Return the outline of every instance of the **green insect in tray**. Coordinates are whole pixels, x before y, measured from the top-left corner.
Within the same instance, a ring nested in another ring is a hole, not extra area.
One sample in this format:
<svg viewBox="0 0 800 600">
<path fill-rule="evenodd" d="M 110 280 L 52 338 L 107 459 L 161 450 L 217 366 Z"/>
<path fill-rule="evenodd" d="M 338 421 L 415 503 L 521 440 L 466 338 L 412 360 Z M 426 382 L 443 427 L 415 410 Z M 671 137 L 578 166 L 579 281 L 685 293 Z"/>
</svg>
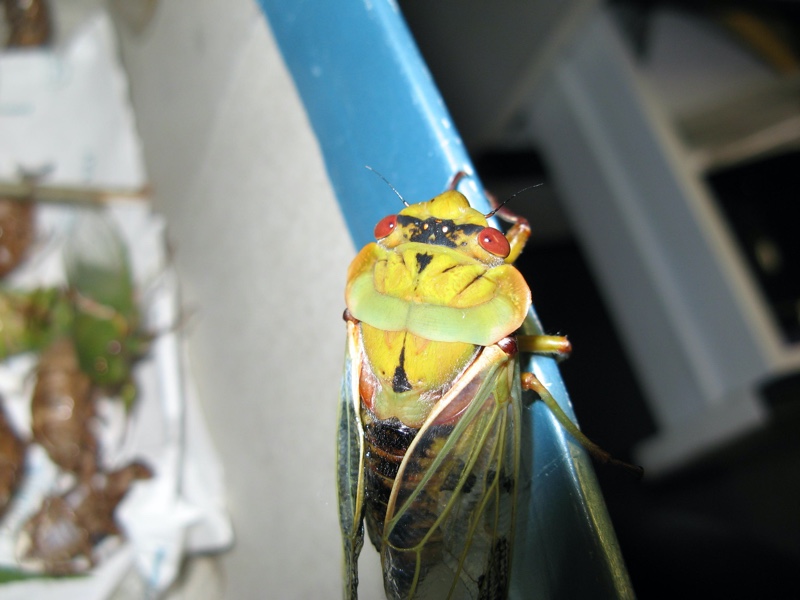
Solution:
<svg viewBox="0 0 800 600">
<path fill-rule="evenodd" d="M 347 342 L 338 434 L 338 488 L 345 560 L 345 598 L 357 598 L 357 560 L 363 544 L 364 520 L 370 540 L 380 553 L 386 594 L 389 599 L 507 598 L 520 473 L 521 390 L 532 390 L 550 407 L 564 426 L 601 460 L 616 462 L 579 432 L 538 379 L 530 373 L 519 373 L 518 351 L 566 355 L 571 347 L 565 337 L 516 335 L 531 305 L 531 290 L 513 264 L 531 233 L 524 218 L 504 216 L 515 223 L 506 235 L 488 224 L 488 216 L 474 209 L 454 187 L 429 201 L 411 205 L 379 222 L 374 231 L 377 241 L 364 247 L 350 265 L 346 289 Z"/>
<path fill-rule="evenodd" d="M 133 366 L 147 351 L 153 336 L 143 330 L 128 252 L 120 233 L 108 216 L 96 211 L 89 211 L 82 215 L 65 249 L 65 261 L 69 291 L 74 313 L 71 334 L 77 352 L 81 370 L 87 374 L 95 385 L 119 397 L 129 409 L 137 395 L 133 374 Z"/>
</svg>

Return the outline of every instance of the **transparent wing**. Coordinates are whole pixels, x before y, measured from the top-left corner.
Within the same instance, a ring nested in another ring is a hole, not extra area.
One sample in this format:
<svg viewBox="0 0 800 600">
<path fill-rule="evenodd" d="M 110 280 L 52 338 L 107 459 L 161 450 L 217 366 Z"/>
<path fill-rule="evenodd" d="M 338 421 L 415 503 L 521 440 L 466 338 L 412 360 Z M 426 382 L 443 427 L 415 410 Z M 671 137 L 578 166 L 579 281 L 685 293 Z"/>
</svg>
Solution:
<svg viewBox="0 0 800 600">
<path fill-rule="evenodd" d="M 400 467 L 388 508 L 382 555 L 387 595 L 393 598 L 441 599 L 480 598 L 505 598 L 507 593 L 513 537 L 519 457 L 520 396 L 517 361 L 495 346 L 486 348 L 443 399 L 421 429 Z"/>
<path fill-rule="evenodd" d="M 339 409 L 339 418 L 337 442 L 337 452 L 338 460 L 337 475 L 340 521 L 343 542 L 344 558 L 344 598 L 353 600 L 357 599 L 358 574 L 357 569 L 358 557 L 363 545 L 364 531 L 363 526 L 364 470 L 364 443 L 362 423 L 359 415 L 360 401 L 358 393 L 358 385 L 361 366 L 361 360 L 358 329 L 352 322 L 347 321 L 348 332 L 344 371 Z"/>
<path fill-rule="evenodd" d="M 69 285 L 79 293 L 95 302 L 112 308 L 123 315 L 131 315 L 135 309 L 132 273 L 128 253 L 122 235 L 110 217 L 104 213 L 96 210 L 86 210 L 81 212 L 64 247 L 64 260 Z"/>
</svg>

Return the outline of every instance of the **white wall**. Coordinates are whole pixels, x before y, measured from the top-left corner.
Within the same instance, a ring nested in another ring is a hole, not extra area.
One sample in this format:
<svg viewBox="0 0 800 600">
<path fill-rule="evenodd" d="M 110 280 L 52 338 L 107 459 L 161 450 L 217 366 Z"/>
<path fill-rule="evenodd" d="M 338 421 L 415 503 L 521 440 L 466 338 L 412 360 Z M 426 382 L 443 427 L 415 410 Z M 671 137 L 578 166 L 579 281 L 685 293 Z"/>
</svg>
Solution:
<svg viewBox="0 0 800 600">
<path fill-rule="evenodd" d="M 226 468 L 230 506 L 237 537 L 235 548 L 221 558 L 226 598 L 339 598 L 340 550 L 334 482 L 336 408 L 344 344 L 343 291 L 346 268 L 354 252 L 325 175 L 318 147 L 263 17 L 253 0 L 170 0 L 159 3 L 154 19 L 140 35 L 121 27 L 121 43 L 157 209 L 167 216 L 177 266 L 183 285 L 191 356 L 207 421 Z"/>
</svg>

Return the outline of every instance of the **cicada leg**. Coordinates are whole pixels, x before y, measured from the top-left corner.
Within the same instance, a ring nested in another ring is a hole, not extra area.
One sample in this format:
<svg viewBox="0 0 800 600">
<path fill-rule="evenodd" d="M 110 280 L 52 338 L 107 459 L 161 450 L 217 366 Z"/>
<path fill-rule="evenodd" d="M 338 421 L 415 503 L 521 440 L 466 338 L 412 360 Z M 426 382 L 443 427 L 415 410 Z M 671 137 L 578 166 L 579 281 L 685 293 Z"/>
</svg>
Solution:
<svg viewBox="0 0 800 600">
<path fill-rule="evenodd" d="M 521 335 L 517 337 L 517 345 L 520 352 L 550 356 L 559 361 L 568 357 L 572 350 L 571 342 L 564 336 L 536 335 Z"/>
<path fill-rule="evenodd" d="M 460 170 L 454 174 L 449 183 L 446 189 L 451 191 L 456 189 L 461 180 L 470 175 L 466 171 Z"/>
<path fill-rule="evenodd" d="M 586 436 L 562 409 L 547 388 L 533 373 L 523 372 L 521 376 L 522 389 L 534 392 L 542 400 L 566 431 L 571 435 L 600 463 L 618 466 L 630 471 L 639 479 L 643 476 L 643 468 L 617 459 Z M 533 335 L 534 336 L 518 336 L 517 343 L 521 352 L 550 355 L 556 358 L 565 358 L 571 351 L 571 345 L 565 336 L 558 336 Z"/>
<path fill-rule="evenodd" d="M 485 216 L 495 215 L 502 220 L 513 226 L 505 233 L 511 248 L 509 255 L 503 260 L 507 264 L 513 264 L 518 258 L 526 244 L 531 234 L 531 229 L 528 220 L 498 203 L 495 197 L 487 191 L 485 192 L 494 211 Z M 461 180 L 470 175 L 464 171 L 458 171 L 451 179 L 447 188 L 449 190 L 455 190 Z"/>
<path fill-rule="evenodd" d="M 502 220 L 512 225 L 506 234 L 511 249 L 509 254 L 505 259 L 505 264 L 513 264 L 520 255 L 526 244 L 531 234 L 531 228 L 527 219 L 504 206 L 498 205 L 496 200 L 493 196 L 489 195 L 490 201 L 496 212 L 494 214 Z"/>
</svg>

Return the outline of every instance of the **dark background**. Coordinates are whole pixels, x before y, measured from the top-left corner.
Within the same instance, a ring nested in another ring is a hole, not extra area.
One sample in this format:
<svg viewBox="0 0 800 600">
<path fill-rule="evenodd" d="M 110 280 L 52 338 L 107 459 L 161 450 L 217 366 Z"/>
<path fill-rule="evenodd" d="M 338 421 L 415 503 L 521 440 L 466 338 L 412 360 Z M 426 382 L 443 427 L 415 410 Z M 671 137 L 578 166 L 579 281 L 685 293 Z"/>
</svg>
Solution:
<svg viewBox="0 0 800 600">
<path fill-rule="evenodd" d="M 800 379 L 789 377 L 764 387 L 762 396 L 772 415 L 768 427 L 733 442 L 666 476 L 635 481 L 622 470 L 598 466 L 597 473 L 632 581 L 639 598 L 800 598 L 800 409 Z M 525 210 L 533 225 L 533 238 L 517 264 L 532 287 L 534 304 L 548 334 L 568 334 L 574 348 L 573 355 L 560 367 L 582 429 L 592 439 L 618 457 L 630 460 L 632 446 L 656 431 L 644 395 L 598 286 L 583 254 L 580 239 L 575 236 L 548 175 L 546 160 L 536 146 L 510 149 L 473 145 L 470 150 L 486 188 L 502 199 L 531 184 L 545 182 L 543 187 L 524 193 Z M 800 198 L 800 155 L 796 153 L 781 167 L 744 168 L 721 174 L 708 182 L 717 190 L 722 209 L 729 213 L 731 227 L 741 233 L 745 255 L 748 228 L 766 204 L 744 200 L 735 194 L 745 185 L 764 192 L 757 197 L 774 199 L 768 211 L 782 224 L 780 236 L 796 250 L 797 219 L 787 217 Z M 797 38 L 800 7 L 796 2 L 651 2 L 613 2 L 620 11 L 620 25 L 636 53 L 646 53 L 649 14 L 665 5 L 701 20 L 726 3 L 768 11 L 770 18 L 779 18 L 793 43 Z M 459 128 L 470 126 L 457 120 L 463 91 L 447 85 L 455 71 L 470 66 L 442 59 L 442 45 L 469 43 L 456 23 L 450 29 L 432 24 L 427 7 L 409 0 L 400 5 Z M 800 264 L 777 290 L 793 302 L 800 298 Z"/>
</svg>

